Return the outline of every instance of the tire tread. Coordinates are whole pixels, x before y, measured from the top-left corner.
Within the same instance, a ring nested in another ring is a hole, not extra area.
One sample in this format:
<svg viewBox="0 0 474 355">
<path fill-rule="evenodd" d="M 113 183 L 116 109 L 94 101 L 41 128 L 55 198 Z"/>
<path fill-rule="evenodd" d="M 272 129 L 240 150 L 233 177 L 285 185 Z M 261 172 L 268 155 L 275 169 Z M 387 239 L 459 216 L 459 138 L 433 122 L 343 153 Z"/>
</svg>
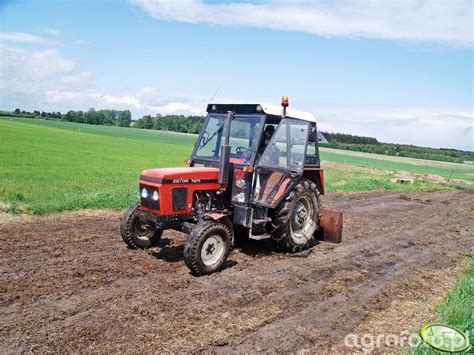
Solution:
<svg viewBox="0 0 474 355">
<path fill-rule="evenodd" d="M 184 260 L 186 265 L 194 275 L 199 276 L 206 275 L 220 270 L 225 261 L 230 253 L 231 247 L 230 248 L 231 232 L 228 227 L 221 223 L 209 220 L 196 225 L 187 238 L 184 250 Z M 200 252 L 200 242 L 212 229 L 217 227 L 220 228 L 225 235 L 223 239 L 226 244 L 226 250 L 225 250 L 222 262 L 211 268 L 207 267 L 201 263 Z"/>
<path fill-rule="evenodd" d="M 150 239 L 151 245 L 147 247 L 139 245 L 135 240 L 133 235 L 134 231 L 133 230 L 133 224 L 135 220 L 135 213 L 139 207 L 138 203 L 129 207 L 124 213 L 121 222 L 120 230 L 123 241 L 125 242 L 130 249 L 144 249 L 155 246 L 160 239 L 162 234 L 162 230 L 156 230 L 153 235 Z"/>
<path fill-rule="evenodd" d="M 272 237 L 279 249 L 289 252 L 294 253 L 300 252 L 306 249 L 310 246 L 310 241 L 304 244 L 296 244 L 288 234 L 288 225 L 290 216 L 291 206 L 292 203 L 297 196 L 306 190 L 311 190 L 316 194 L 318 219 L 321 207 L 320 193 L 315 183 L 303 177 L 291 191 L 285 200 L 283 200 L 277 208 L 273 211 L 272 224 Z"/>
</svg>

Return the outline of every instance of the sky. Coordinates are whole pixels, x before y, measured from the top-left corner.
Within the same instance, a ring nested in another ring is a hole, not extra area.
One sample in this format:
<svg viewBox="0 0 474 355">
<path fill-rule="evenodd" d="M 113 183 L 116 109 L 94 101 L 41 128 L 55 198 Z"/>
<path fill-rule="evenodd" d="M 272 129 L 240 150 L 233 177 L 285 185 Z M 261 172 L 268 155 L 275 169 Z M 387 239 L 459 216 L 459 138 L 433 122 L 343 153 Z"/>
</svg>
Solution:
<svg viewBox="0 0 474 355">
<path fill-rule="evenodd" d="M 135 120 L 145 114 L 204 114 L 207 102 L 238 102 L 279 104 L 281 96 L 289 95 L 291 107 L 311 112 L 315 115 L 320 129 L 376 137 L 379 141 L 474 150 L 473 77 L 473 2 L 458 0 L 397 0 L 376 1 L 360 0 L 267 1 L 135 0 L 32 0 L 26 1 L 0 0 L 0 110 L 50 111 L 87 110 L 91 108 L 130 109 Z"/>
</svg>

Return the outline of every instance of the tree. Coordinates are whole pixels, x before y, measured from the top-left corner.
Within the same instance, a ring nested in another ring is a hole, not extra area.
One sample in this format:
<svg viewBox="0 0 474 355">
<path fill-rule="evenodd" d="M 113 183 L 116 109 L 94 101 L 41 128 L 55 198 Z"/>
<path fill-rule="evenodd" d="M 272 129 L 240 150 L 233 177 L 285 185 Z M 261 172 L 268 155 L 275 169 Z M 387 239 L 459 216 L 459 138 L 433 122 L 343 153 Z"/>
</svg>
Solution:
<svg viewBox="0 0 474 355">
<path fill-rule="evenodd" d="M 121 127 L 130 127 L 131 121 L 131 112 L 128 110 L 124 110 L 126 111 L 120 111 L 118 114 L 117 125 Z"/>
<path fill-rule="evenodd" d="M 94 124 L 95 109 L 91 108 L 90 107 L 89 111 L 85 112 L 84 115 L 84 123 L 89 124 Z"/>
<path fill-rule="evenodd" d="M 75 113 L 75 121 L 73 122 L 81 123 L 85 123 L 84 113 L 83 111 L 79 111 Z"/>
<path fill-rule="evenodd" d="M 21 112 L 19 108 L 18 108 L 14 110 L 15 115 L 16 114 L 20 114 Z"/>
<path fill-rule="evenodd" d="M 116 112 L 113 110 L 105 109 L 107 110 L 100 110 L 104 117 L 104 122 L 101 124 L 108 125 L 114 125 L 116 122 Z"/>
</svg>

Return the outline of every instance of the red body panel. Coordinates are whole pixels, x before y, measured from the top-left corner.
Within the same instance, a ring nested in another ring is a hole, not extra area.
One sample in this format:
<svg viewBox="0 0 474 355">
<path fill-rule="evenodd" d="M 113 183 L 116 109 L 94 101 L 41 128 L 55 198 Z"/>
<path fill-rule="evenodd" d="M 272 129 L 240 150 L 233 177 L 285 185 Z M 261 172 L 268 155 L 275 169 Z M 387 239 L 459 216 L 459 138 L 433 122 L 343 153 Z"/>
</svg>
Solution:
<svg viewBox="0 0 474 355">
<path fill-rule="evenodd" d="M 144 170 L 141 175 L 149 177 L 165 179 L 218 179 L 219 168 L 203 167 L 178 167 L 176 168 L 163 168 Z"/>
<path fill-rule="evenodd" d="M 321 191 L 320 191 L 324 196 L 325 192 L 325 186 L 324 175 L 324 171 L 323 169 L 319 169 L 320 182 L 321 186 Z"/>
<path fill-rule="evenodd" d="M 180 168 L 169 168 L 151 169 L 143 171 L 140 177 L 140 184 L 157 187 L 159 192 L 160 206 L 160 210 L 152 210 L 143 206 L 142 209 L 147 210 L 163 215 L 180 214 L 187 214 L 192 212 L 193 196 L 195 191 L 216 191 L 220 186 L 217 181 L 219 172 L 218 168 L 196 167 L 184 167 Z M 186 205 L 186 209 L 173 211 L 172 190 L 178 187 L 184 187 L 188 189 Z"/>
</svg>

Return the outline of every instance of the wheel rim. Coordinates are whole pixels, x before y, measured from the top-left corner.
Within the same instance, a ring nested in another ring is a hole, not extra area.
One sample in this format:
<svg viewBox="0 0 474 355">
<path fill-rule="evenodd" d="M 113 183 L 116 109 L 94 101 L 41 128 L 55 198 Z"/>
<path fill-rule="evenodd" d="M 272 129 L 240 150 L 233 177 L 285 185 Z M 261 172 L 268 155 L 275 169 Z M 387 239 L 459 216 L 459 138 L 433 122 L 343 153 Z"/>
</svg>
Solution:
<svg viewBox="0 0 474 355">
<path fill-rule="evenodd" d="M 143 223 L 137 218 L 135 222 L 134 223 L 134 232 L 137 238 L 143 241 L 149 241 L 150 237 L 153 232 L 148 224 Z"/>
<path fill-rule="evenodd" d="M 224 254 L 225 248 L 223 239 L 220 235 L 214 234 L 216 235 L 212 235 L 205 240 L 201 249 L 201 258 L 204 265 L 208 266 L 212 266 L 216 264 L 220 261 Z"/>
<path fill-rule="evenodd" d="M 302 196 L 295 204 L 292 214 L 291 219 L 290 225 L 292 237 L 297 240 L 307 239 L 308 235 L 312 234 L 312 230 L 314 226 L 313 216 L 314 214 L 314 206 L 313 202 L 311 198 L 307 196 Z"/>
</svg>

